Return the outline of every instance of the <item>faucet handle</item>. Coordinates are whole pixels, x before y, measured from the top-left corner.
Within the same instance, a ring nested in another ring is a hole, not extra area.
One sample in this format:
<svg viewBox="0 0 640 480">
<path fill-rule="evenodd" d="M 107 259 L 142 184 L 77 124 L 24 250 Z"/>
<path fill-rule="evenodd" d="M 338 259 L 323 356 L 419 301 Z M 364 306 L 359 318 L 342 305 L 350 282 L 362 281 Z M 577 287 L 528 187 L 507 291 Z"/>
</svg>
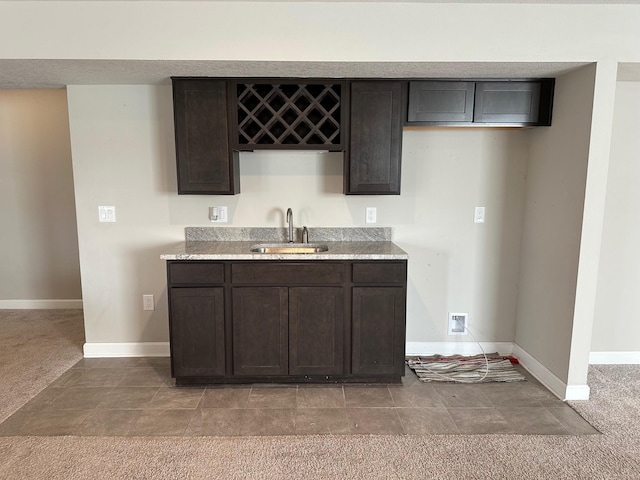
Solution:
<svg viewBox="0 0 640 480">
<path fill-rule="evenodd" d="M 306 226 L 303 226 L 302 231 L 302 243 L 309 243 L 309 234 L 308 230 Z"/>
</svg>

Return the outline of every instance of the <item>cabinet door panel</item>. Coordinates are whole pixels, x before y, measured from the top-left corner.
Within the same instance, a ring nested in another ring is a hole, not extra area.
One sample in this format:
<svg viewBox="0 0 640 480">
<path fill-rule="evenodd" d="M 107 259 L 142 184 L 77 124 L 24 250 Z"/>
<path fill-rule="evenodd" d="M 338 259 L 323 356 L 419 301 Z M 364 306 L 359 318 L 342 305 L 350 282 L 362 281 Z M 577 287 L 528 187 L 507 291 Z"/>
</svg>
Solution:
<svg viewBox="0 0 640 480">
<path fill-rule="evenodd" d="M 405 289 L 401 287 L 353 287 L 352 315 L 353 327 L 352 370 L 354 374 L 395 374 L 402 375 L 404 371 L 405 341 Z"/>
<path fill-rule="evenodd" d="M 471 123 L 473 119 L 475 82 L 433 81 L 424 81 L 422 82 L 409 82 L 409 97 L 408 124 L 424 122 L 444 123 L 449 122 Z"/>
<path fill-rule="evenodd" d="M 220 287 L 213 288 L 171 288 L 170 295 L 171 308 L 170 315 L 172 368 L 174 377 L 205 376 L 223 376 L 225 372 L 224 300 L 224 290 Z"/>
<path fill-rule="evenodd" d="M 400 194 L 402 132 L 404 112 L 404 93 L 403 82 L 393 81 L 364 81 L 351 83 L 351 111 L 350 146 L 348 153 L 348 166 L 345 170 L 345 188 L 347 194 Z"/>
<path fill-rule="evenodd" d="M 478 82 L 476 88 L 476 103 L 474 117 L 475 123 L 497 123 L 534 124 L 538 122 L 539 118 L 540 96 L 541 86 L 540 82 Z"/>
<path fill-rule="evenodd" d="M 233 313 L 233 370 L 235 375 L 286 375 L 288 371 L 288 295 L 286 287 L 237 287 L 232 289 Z"/>
<path fill-rule="evenodd" d="M 344 294 L 342 288 L 322 287 L 298 287 L 289 289 L 289 356 L 290 362 L 289 373 L 296 375 L 338 375 L 343 373 L 344 303 Z"/>
<path fill-rule="evenodd" d="M 238 155 L 231 150 L 229 145 L 227 83 L 221 80 L 187 80 L 173 79 L 174 105 L 174 116 L 176 136 L 176 151 L 178 170 L 178 194 L 228 194 L 239 193 L 239 183 L 237 179 Z"/>
</svg>

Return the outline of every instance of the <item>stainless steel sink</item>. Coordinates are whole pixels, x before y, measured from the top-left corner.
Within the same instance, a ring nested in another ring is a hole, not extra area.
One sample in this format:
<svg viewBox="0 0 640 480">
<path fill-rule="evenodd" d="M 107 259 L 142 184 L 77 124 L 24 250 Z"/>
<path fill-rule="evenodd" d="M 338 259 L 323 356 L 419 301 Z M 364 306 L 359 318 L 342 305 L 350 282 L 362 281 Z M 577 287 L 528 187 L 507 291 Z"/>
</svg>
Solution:
<svg viewBox="0 0 640 480">
<path fill-rule="evenodd" d="M 305 254 L 323 252 L 328 251 L 328 246 L 323 244 L 292 243 L 284 243 L 280 244 L 258 244 L 251 247 L 250 251 L 256 253 L 287 254 Z"/>
</svg>

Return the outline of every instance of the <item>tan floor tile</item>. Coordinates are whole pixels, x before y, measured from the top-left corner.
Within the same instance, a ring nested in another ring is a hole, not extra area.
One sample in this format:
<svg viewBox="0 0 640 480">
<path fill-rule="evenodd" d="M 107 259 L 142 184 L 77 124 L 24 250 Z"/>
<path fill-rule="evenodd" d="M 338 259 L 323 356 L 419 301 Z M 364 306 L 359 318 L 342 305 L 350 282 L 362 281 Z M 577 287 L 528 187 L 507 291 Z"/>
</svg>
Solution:
<svg viewBox="0 0 640 480">
<path fill-rule="evenodd" d="M 515 432 L 521 434 L 556 435 L 566 435 L 570 433 L 568 429 L 563 425 L 544 407 L 502 407 L 498 409 L 500 413 L 509 423 Z"/>
<path fill-rule="evenodd" d="M 62 393 L 49 403 L 48 410 L 87 410 L 96 408 L 105 397 L 112 387 L 72 387 L 63 389 Z"/>
<path fill-rule="evenodd" d="M 145 409 L 149 407 L 150 403 L 158 391 L 160 387 L 115 387 L 106 393 L 97 408 L 104 409 Z"/>
<path fill-rule="evenodd" d="M 247 408 L 252 408 L 268 409 L 270 408 L 279 409 L 296 408 L 297 387 L 268 388 L 259 387 L 253 387 L 248 399 Z"/>
<path fill-rule="evenodd" d="M 345 409 L 339 408 L 305 408 L 296 410 L 295 425 L 295 434 L 347 434 L 351 433 L 351 425 Z"/>
<path fill-rule="evenodd" d="M 201 387 L 190 388 L 184 387 L 160 387 L 153 398 L 148 404 L 148 408 L 181 409 L 192 409 L 197 408 L 204 393 L 205 389 Z"/>
<path fill-rule="evenodd" d="M 514 433 L 513 428 L 499 412 L 496 408 L 491 407 L 487 408 L 449 408 L 448 411 L 461 434 L 499 434 Z"/>
<path fill-rule="evenodd" d="M 129 386 L 137 387 L 150 386 L 172 386 L 173 382 L 166 372 L 159 372 L 155 367 L 135 367 L 128 370 L 127 374 L 124 377 L 119 383 L 118 386 L 124 387 Z"/>
<path fill-rule="evenodd" d="M 352 432 L 356 434 L 379 434 L 381 435 L 404 434 L 404 429 L 396 410 L 393 408 L 383 408 L 375 407 L 373 408 L 348 408 L 347 413 L 350 423 Z"/>
<path fill-rule="evenodd" d="M 397 412 L 404 428 L 405 433 L 415 435 L 446 434 L 458 434 L 459 431 L 449 414 L 447 409 L 443 407 L 435 408 L 398 408 Z"/>
<path fill-rule="evenodd" d="M 546 407 L 549 412 L 568 429 L 570 433 L 575 435 L 596 434 L 600 433 L 593 427 L 574 410 L 566 404 L 565 406 L 555 407 Z"/>
<path fill-rule="evenodd" d="M 448 384 L 434 384 L 433 386 L 443 402 L 444 406 L 449 407 L 463 407 L 468 408 L 493 407 L 492 403 L 484 394 L 480 385 L 472 385 Z"/>
<path fill-rule="evenodd" d="M 141 414 L 142 410 L 92 410 L 89 414 L 73 431 L 73 435 L 88 436 L 126 436 Z"/>
<path fill-rule="evenodd" d="M 431 407 L 443 407 L 444 405 L 441 398 L 432 385 L 422 384 L 419 384 L 408 387 L 403 387 L 389 386 L 388 388 L 392 398 L 394 406 L 399 407 L 428 408 Z"/>
<path fill-rule="evenodd" d="M 345 408 L 345 399 L 342 387 L 299 387 L 297 393 L 297 408 Z"/>
<path fill-rule="evenodd" d="M 361 408 L 372 407 L 393 407 L 393 400 L 387 387 L 373 386 L 344 386 L 345 402 L 347 407 Z"/>
<path fill-rule="evenodd" d="M 194 415 L 195 410 L 178 409 L 165 410 L 155 409 L 150 409 L 146 410 L 141 410 L 136 421 L 129 430 L 128 435 L 131 436 L 182 436 L 185 432 L 190 422 Z"/>
<path fill-rule="evenodd" d="M 247 410 L 234 408 L 205 408 L 196 410 L 186 430 L 185 435 L 190 436 L 235 436 L 240 435 L 243 415 L 244 416 Z"/>
<path fill-rule="evenodd" d="M 22 427 L 20 433 L 21 435 L 50 436 L 72 435 L 77 427 L 91 412 L 91 410 L 55 410 L 57 411 L 44 412 L 45 414 L 34 416 Z"/>
<path fill-rule="evenodd" d="M 502 406 L 524 406 L 538 407 L 542 406 L 542 402 L 556 400 L 556 397 L 545 389 L 537 385 L 532 384 L 528 382 L 521 382 L 497 383 L 484 384 L 479 387 L 484 394 L 492 403 L 495 407 Z"/>
<path fill-rule="evenodd" d="M 205 391 L 201 400 L 200 405 L 201 408 L 246 408 L 251 391 L 251 387 L 247 386 L 235 387 L 231 386 L 229 387 L 208 387 Z"/>
<path fill-rule="evenodd" d="M 292 408 L 288 409 L 268 408 L 252 408 L 243 411 L 240 434 L 243 435 L 290 435 L 295 433 L 295 416 L 296 410 Z"/>
</svg>

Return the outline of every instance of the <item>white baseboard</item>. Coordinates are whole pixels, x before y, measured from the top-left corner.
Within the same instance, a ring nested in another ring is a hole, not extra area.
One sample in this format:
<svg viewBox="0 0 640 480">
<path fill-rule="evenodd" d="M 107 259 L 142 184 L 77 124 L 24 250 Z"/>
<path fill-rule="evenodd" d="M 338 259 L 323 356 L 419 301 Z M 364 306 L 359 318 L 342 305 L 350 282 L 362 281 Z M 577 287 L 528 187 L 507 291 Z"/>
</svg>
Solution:
<svg viewBox="0 0 640 480">
<path fill-rule="evenodd" d="M 590 389 L 588 385 L 568 385 L 549 370 L 520 346 L 514 343 L 513 348 L 513 354 L 520 362 L 522 366 L 559 398 L 563 400 L 589 400 Z"/>
<path fill-rule="evenodd" d="M 640 352 L 636 351 L 625 351 L 623 352 L 591 352 L 589 356 L 589 364 L 640 364 Z"/>
<path fill-rule="evenodd" d="M 62 300 L 0 300 L 0 309 L 83 309 L 83 303 L 82 299 L 64 299 Z"/>
<path fill-rule="evenodd" d="M 513 351 L 513 342 L 480 342 L 480 346 L 475 342 L 407 342 L 406 347 L 406 355 L 431 355 L 435 354 L 448 355 L 470 355 L 481 354 L 484 349 L 484 353 L 493 353 L 497 352 L 502 355 L 511 355 Z"/>
<path fill-rule="evenodd" d="M 125 357 L 168 357 L 170 354 L 169 342 L 141 342 L 139 343 L 85 343 L 83 349 L 85 359 L 86 358 Z"/>
</svg>

